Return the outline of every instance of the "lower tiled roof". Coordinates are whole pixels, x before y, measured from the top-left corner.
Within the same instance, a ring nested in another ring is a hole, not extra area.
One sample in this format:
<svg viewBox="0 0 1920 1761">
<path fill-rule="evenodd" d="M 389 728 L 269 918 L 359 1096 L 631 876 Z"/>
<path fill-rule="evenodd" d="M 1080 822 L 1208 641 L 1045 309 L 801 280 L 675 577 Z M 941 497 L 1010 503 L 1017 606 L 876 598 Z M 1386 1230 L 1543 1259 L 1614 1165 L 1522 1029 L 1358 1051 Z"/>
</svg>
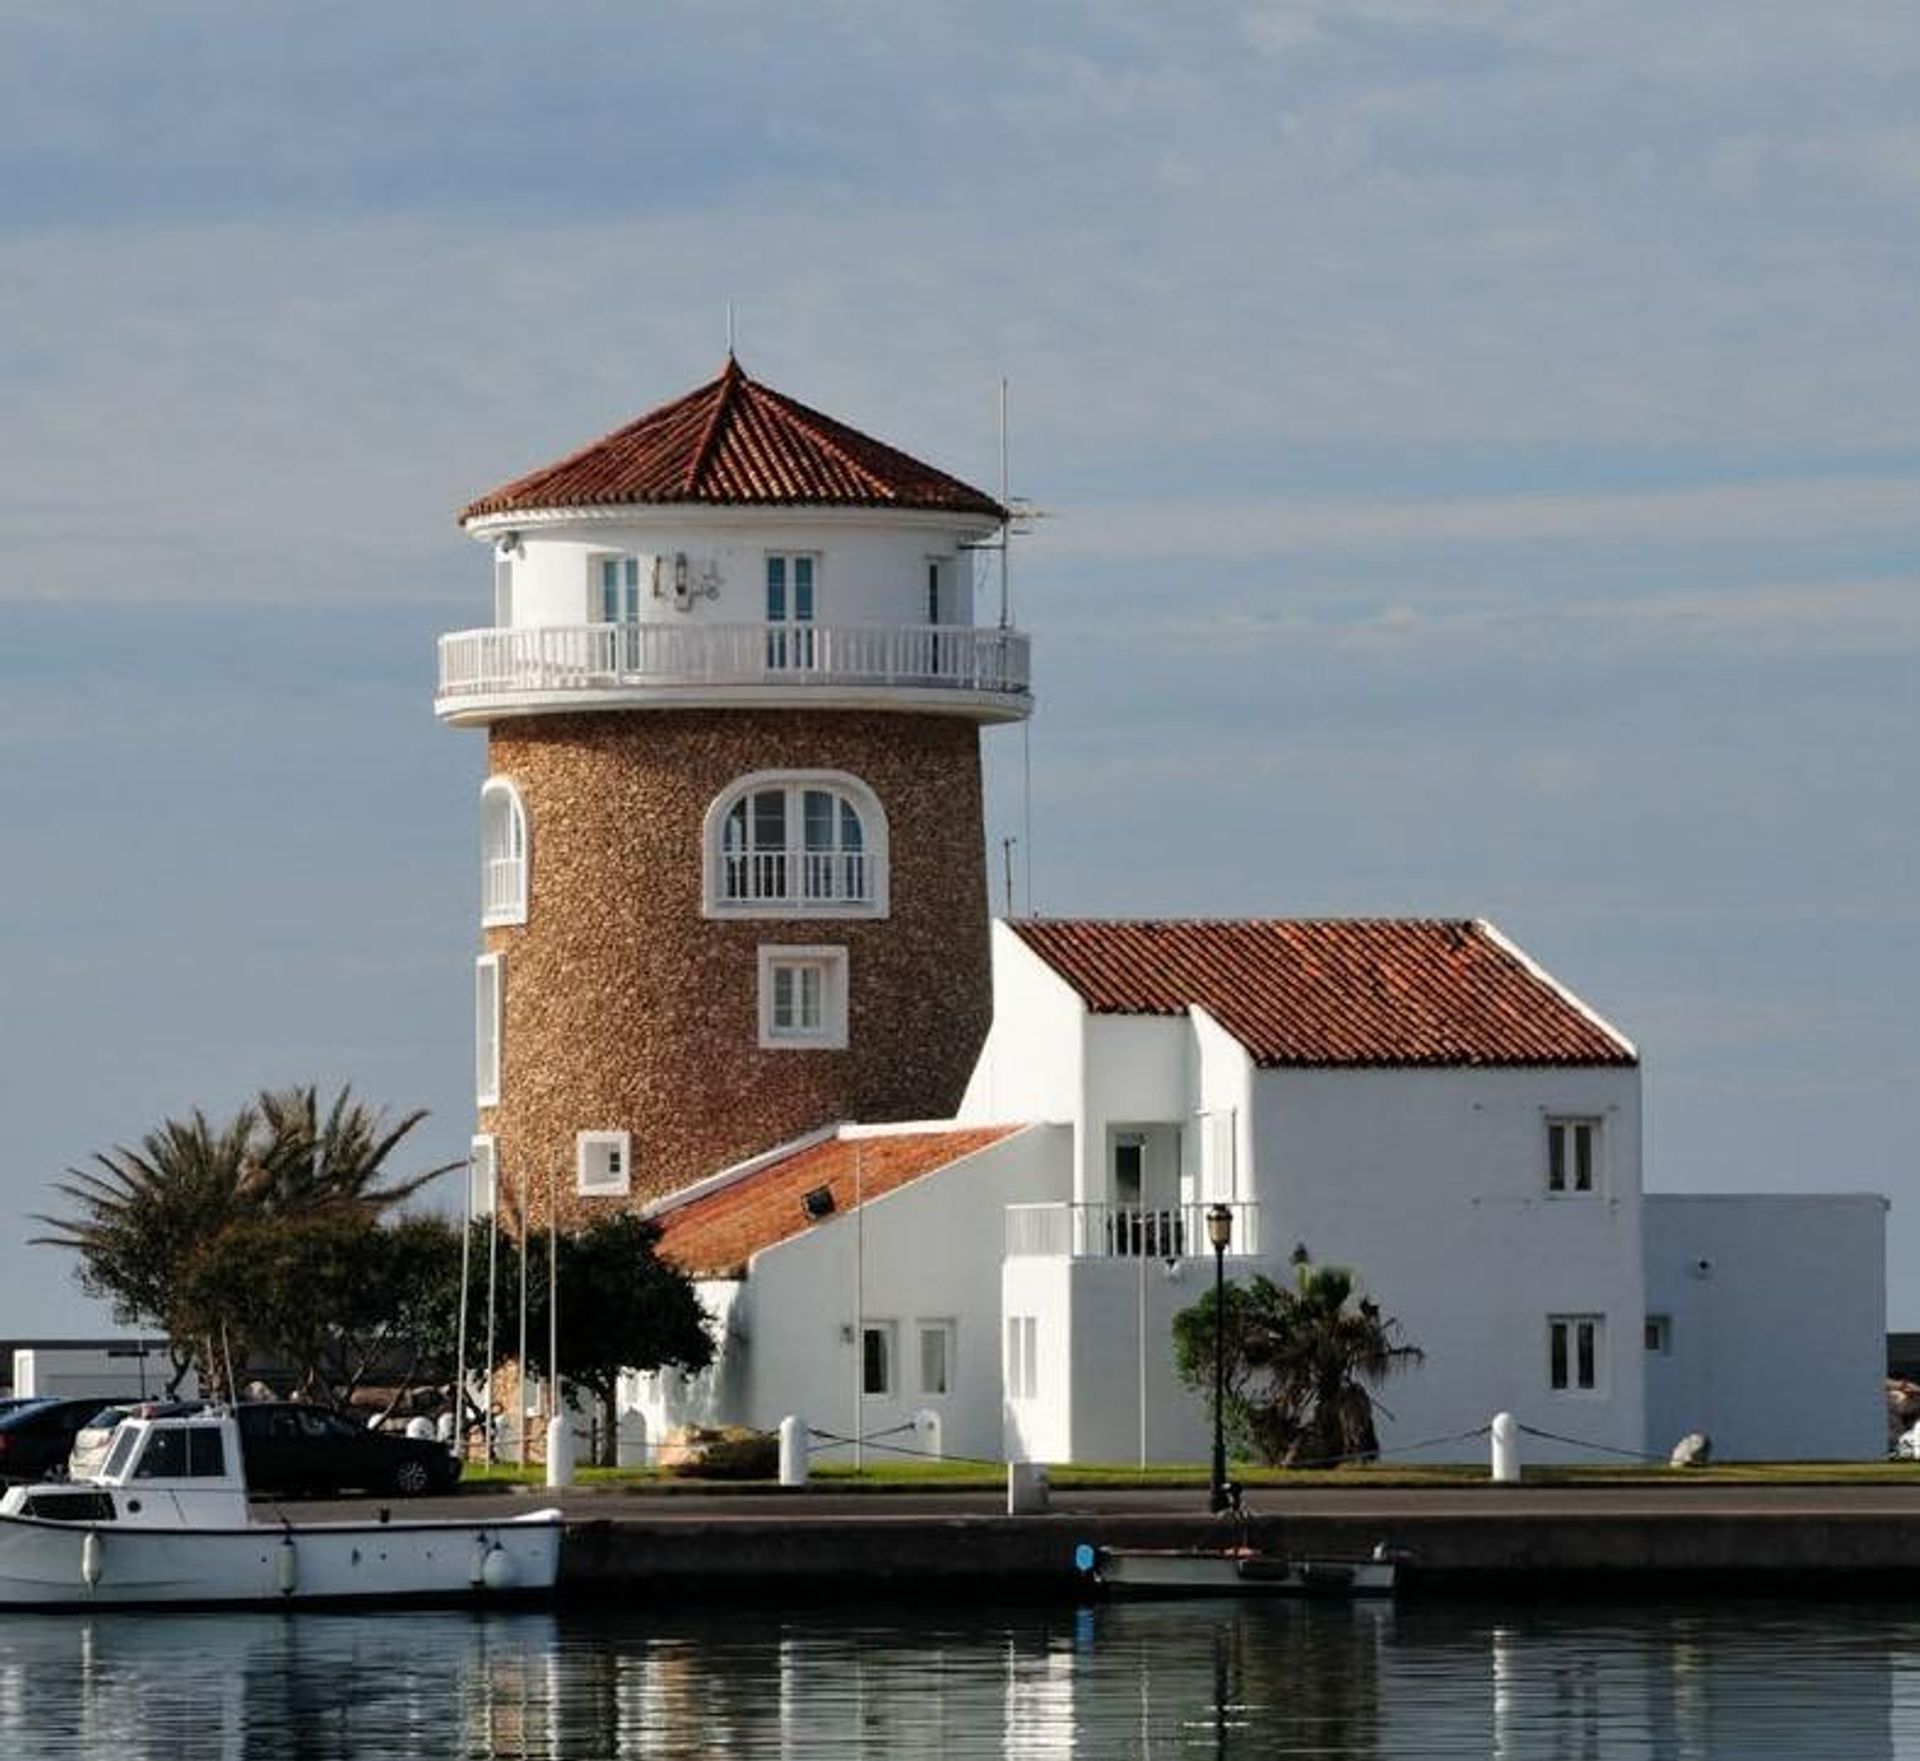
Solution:
<svg viewBox="0 0 1920 1761">
<path fill-rule="evenodd" d="M 1099 1014 L 1183 1014 L 1197 1004 L 1221 1023 L 1261 1066 L 1534 1066 L 1631 1065 L 1638 1061 L 1634 1048 L 1483 921 L 1471 920 L 1266 920 L 1019 920 L 1010 927 Z"/>
<path fill-rule="evenodd" d="M 831 1193 L 835 1216 L 874 1199 L 1003 1140 L 1022 1127 L 998 1126 L 835 1137 L 797 1150 L 699 1196 L 656 1213 L 663 1230 L 657 1252 L 693 1276 L 739 1276 L 754 1254 L 815 1226 L 803 1205 L 804 1196 L 822 1187 Z"/>
</svg>

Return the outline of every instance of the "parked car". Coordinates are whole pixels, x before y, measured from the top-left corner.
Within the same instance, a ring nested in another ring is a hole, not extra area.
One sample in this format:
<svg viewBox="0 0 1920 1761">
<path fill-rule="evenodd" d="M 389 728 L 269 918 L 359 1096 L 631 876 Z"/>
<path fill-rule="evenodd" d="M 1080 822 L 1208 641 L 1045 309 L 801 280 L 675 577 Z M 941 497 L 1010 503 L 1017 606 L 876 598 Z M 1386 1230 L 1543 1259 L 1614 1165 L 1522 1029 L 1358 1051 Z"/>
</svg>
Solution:
<svg viewBox="0 0 1920 1761">
<path fill-rule="evenodd" d="M 443 1444 L 372 1430 L 321 1408 L 293 1402 L 247 1402 L 235 1407 L 250 1491 L 277 1494 L 357 1491 L 412 1496 L 450 1489 L 459 1478 L 461 1464 Z"/>
<path fill-rule="evenodd" d="M 0 1414 L 0 1480 L 7 1483 L 36 1481 L 64 1473 L 77 1434 L 108 1402 L 96 1396 L 82 1398 L 50 1397 L 35 1400 Z"/>
<path fill-rule="evenodd" d="M 114 1434 L 123 1419 L 134 1414 L 147 1417 L 166 1417 L 182 1415 L 203 1410 L 205 1403 L 200 1401 L 174 1402 L 149 1402 L 109 1404 L 93 1414 L 76 1434 L 67 1463 L 67 1477 L 74 1480 L 94 1478 L 104 1464 Z"/>
</svg>

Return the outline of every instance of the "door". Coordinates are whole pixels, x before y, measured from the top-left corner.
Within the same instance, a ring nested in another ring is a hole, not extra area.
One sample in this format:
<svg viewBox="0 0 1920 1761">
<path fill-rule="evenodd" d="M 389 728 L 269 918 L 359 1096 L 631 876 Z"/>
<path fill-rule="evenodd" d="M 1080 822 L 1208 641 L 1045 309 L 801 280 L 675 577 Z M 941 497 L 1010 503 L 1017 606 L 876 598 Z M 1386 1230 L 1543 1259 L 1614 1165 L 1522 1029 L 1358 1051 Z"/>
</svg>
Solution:
<svg viewBox="0 0 1920 1761">
<path fill-rule="evenodd" d="M 602 623 L 614 627 L 610 632 L 610 671 L 630 674 L 640 671 L 639 645 L 640 641 L 640 559 L 636 556 L 610 556 L 600 559 L 600 611 Z"/>
<path fill-rule="evenodd" d="M 767 665 L 775 670 L 810 669 L 814 666 L 815 558 L 809 554 L 769 554 L 766 559 Z"/>
</svg>

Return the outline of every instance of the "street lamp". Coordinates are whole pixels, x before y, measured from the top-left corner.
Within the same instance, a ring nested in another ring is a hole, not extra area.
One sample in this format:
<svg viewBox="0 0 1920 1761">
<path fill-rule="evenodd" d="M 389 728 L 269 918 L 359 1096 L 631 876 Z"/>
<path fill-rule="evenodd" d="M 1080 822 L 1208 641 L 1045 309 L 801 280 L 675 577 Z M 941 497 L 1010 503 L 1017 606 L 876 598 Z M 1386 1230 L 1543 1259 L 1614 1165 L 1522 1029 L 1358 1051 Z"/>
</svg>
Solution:
<svg viewBox="0 0 1920 1761">
<path fill-rule="evenodd" d="M 1224 1203 L 1215 1203 L 1206 1214 L 1207 1232 L 1216 1257 L 1216 1298 L 1214 1352 L 1215 1365 L 1213 1415 L 1213 1443 L 1210 1484 L 1210 1509 L 1217 1515 L 1228 1508 L 1224 1430 L 1225 1340 L 1224 1258 L 1232 1237 L 1233 1217 L 1230 1207 Z"/>
</svg>

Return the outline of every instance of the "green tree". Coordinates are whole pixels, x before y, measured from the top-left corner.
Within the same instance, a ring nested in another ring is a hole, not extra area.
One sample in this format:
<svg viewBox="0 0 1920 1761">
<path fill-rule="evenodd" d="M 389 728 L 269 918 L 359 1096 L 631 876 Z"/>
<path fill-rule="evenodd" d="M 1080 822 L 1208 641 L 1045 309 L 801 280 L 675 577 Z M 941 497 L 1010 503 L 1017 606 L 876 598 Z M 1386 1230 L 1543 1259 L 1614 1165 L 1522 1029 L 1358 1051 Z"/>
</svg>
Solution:
<svg viewBox="0 0 1920 1761">
<path fill-rule="evenodd" d="M 558 1240 L 560 1380 L 583 1387 L 598 1403 L 601 1462 L 610 1465 L 614 1458 L 617 1384 L 622 1370 L 652 1370 L 670 1366 L 693 1373 L 708 1367 L 715 1353 L 706 1315 L 688 1276 L 656 1255 L 660 1225 L 629 1213 L 617 1213 Z M 549 1375 L 548 1237 L 537 1232 L 527 1247 L 528 1369 Z M 503 1235 L 496 1291 L 495 1335 L 502 1362 L 518 1347 L 520 1244 Z M 469 1351 L 476 1359 L 484 1354 L 484 1297 L 471 1306 Z M 476 1243 L 475 1264 L 483 1263 L 484 1243 Z"/>
<path fill-rule="evenodd" d="M 51 1232 L 34 1239 L 75 1252 L 81 1287 L 107 1301 L 120 1322 L 165 1331 L 175 1360 L 174 1388 L 193 1362 L 215 1379 L 219 1360 L 218 1318 L 201 1301 L 189 1312 L 181 1300 L 188 1268 L 224 1231 L 237 1225 L 341 1211 L 379 1218 L 456 1162 L 399 1180 L 385 1179 L 388 1158 L 425 1115 L 416 1111 L 390 1123 L 385 1113 L 358 1102 L 344 1086 L 323 1111 L 316 1089 L 309 1087 L 267 1091 L 220 1126 L 211 1124 L 201 1110 L 167 1120 L 133 1147 L 115 1146 L 54 1185 L 70 1207 L 64 1215 L 39 1217 Z"/>
<path fill-rule="evenodd" d="M 1403 1339 L 1398 1322 L 1384 1316 L 1372 1298 L 1358 1295 L 1357 1276 L 1348 1268 L 1314 1265 L 1303 1247 L 1295 1253 L 1291 1290 L 1261 1275 L 1228 1287 L 1225 1336 L 1228 1398 L 1224 1411 L 1229 1433 L 1250 1455 L 1293 1467 L 1372 1458 L 1378 1453 L 1374 1389 L 1390 1377 L 1423 1361 L 1423 1352 Z M 1183 1381 L 1199 1390 L 1212 1389 L 1214 1296 L 1208 1296 L 1175 1318 L 1175 1363 Z"/>
<path fill-rule="evenodd" d="M 250 1354 L 262 1354 L 286 1368 L 304 1399 L 343 1405 L 374 1374 L 404 1386 L 451 1381 L 460 1271 L 460 1231 L 442 1218 L 424 1215 L 381 1220 L 354 1206 L 334 1206 L 303 1215 L 253 1218 L 229 1225 L 192 1256 L 181 1281 L 179 1311 L 198 1336 L 219 1340 L 239 1364 Z"/>
</svg>

